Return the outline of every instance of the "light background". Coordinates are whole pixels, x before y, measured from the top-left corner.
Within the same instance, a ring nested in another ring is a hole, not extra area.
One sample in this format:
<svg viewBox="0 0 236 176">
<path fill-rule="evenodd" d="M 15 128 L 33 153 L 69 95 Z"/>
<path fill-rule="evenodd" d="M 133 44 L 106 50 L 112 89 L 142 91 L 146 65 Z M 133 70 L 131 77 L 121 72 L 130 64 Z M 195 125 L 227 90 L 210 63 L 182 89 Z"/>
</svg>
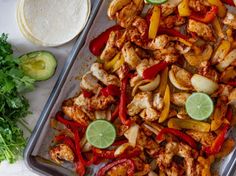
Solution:
<svg viewBox="0 0 236 176">
<path fill-rule="evenodd" d="M 36 50 L 45 49 L 52 51 L 55 56 L 56 56 L 58 63 L 56 74 L 50 80 L 42 82 L 37 83 L 35 91 L 31 92 L 26 95 L 29 101 L 31 106 L 30 110 L 34 114 L 27 116 L 27 121 L 31 129 L 33 129 L 42 110 L 56 81 L 64 63 L 73 45 L 74 41 L 60 47 L 50 48 L 45 48 L 37 46 L 27 41 L 20 32 L 17 26 L 16 15 L 16 0 L 0 0 L 0 34 L 4 32 L 9 34 L 9 42 L 13 45 L 14 53 L 17 56 L 32 51 Z M 2 162 L 0 165 L 0 176 L 37 176 L 33 172 L 29 171 L 24 164 L 22 159 L 15 163 L 10 165 L 6 162 Z"/>
</svg>

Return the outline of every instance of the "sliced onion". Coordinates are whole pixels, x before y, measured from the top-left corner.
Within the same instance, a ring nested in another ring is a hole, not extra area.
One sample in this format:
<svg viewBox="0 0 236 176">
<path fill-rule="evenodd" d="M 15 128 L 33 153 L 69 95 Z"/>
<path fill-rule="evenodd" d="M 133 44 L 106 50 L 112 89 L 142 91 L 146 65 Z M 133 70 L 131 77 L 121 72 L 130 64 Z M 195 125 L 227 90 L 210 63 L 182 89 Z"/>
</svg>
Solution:
<svg viewBox="0 0 236 176">
<path fill-rule="evenodd" d="M 159 85 L 160 83 L 160 75 L 158 74 L 154 80 L 153 80 L 149 83 L 145 85 L 139 86 L 139 89 L 142 91 L 152 91 L 156 89 Z"/>
<path fill-rule="evenodd" d="M 148 174 L 148 176 L 158 176 L 154 171 L 150 171 Z"/>
<path fill-rule="evenodd" d="M 177 88 L 181 90 L 190 90 L 190 88 L 182 86 L 176 79 L 174 75 L 174 73 L 171 69 L 169 72 L 169 78 L 172 84 Z"/>
<path fill-rule="evenodd" d="M 132 96 L 136 96 L 135 95 L 140 85 L 147 83 L 151 82 L 149 81 L 151 80 L 142 80 L 138 82 L 137 83 L 134 87 L 132 91 Z"/>
<path fill-rule="evenodd" d="M 86 142 L 82 149 L 82 152 L 87 152 L 91 151 L 92 147 L 92 145 L 90 143 Z"/>
<path fill-rule="evenodd" d="M 106 111 L 95 111 L 95 118 L 98 119 L 106 119 L 106 114 L 107 116 Z"/>
<path fill-rule="evenodd" d="M 146 128 L 152 132 L 156 135 L 158 135 L 159 131 L 154 128 L 150 126 L 145 123 L 143 124 L 145 128 Z"/>
<path fill-rule="evenodd" d="M 128 139 L 129 143 L 132 147 L 135 147 L 136 145 L 136 143 L 139 131 L 139 125 L 135 124 L 133 124 L 124 134 L 124 136 Z"/>
<path fill-rule="evenodd" d="M 199 92 L 203 92 L 209 94 L 211 94 L 215 92 L 218 88 L 219 87 L 217 83 L 205 77 L 198 74 L 194 74 L 192 78 L 191 77 L 191 82 L 195 90 Z"/>
<path fill-rule="evenodd" d="M 124 154 L 124 152 L 127 148 L 131 146 L 130 143 L 125 143 L 121 145 L 115 150 L 114 155 L 116 157 L 122 154 L 123 152 Z"/>
<path fill-rule="evenodd" d="M 80 141 L 80 146 L 82 147 L 86 144 L 87 140 L 85 134 Z"/>
<path fill-rule="evenodd" d="M 216 66 L 218 70 L 222 72 L 223 70 L 224 72 L 224 69 L 228 67 L 229 65 L 230 67 L 230 64 L 234 62 L 235 60 L 236 62 L 236 49 L 233 50 L 227 55 L 226 56 L 222 62 L 221 62 Z"/>
</svg>

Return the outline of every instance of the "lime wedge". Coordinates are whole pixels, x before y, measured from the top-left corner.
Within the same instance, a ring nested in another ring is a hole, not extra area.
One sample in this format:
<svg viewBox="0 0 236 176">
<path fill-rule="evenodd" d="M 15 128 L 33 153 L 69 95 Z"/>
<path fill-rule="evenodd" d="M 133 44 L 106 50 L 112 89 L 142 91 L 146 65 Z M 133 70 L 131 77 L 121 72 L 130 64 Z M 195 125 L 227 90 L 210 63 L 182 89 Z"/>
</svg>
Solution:
<svg viewBox="0 0 236 176">
<path fill-rule="evenodd" d="M 96 120 L 89 124 L 89 125 L 86 131 L 86 138 L 90 144 L 94 146 L 95 147 L 103 149 L 108 147 L 113 144 L 114 140 L 115 142 L 116 135 L 116 131 L 114 126 L 109 122 L 105 120 Z"/>
<path fill-rule="evenodd" d="M 157 5 L 162 4 L 168 1 L 166 0 L 146 0 L 148 3 Z"/>
<path fill-rule="evenodd" d="M 201 93 L 194 93 L 190 96 L 189 96 L 186 102 L 186 106 L 185 104 L 186 110 L 187 112 L 190 117 L 196 120 L 204 120 L 208 118 L 212 113 L 214 109 L 213 101 L 212 100 L 207 94 Z"/>
</svg>

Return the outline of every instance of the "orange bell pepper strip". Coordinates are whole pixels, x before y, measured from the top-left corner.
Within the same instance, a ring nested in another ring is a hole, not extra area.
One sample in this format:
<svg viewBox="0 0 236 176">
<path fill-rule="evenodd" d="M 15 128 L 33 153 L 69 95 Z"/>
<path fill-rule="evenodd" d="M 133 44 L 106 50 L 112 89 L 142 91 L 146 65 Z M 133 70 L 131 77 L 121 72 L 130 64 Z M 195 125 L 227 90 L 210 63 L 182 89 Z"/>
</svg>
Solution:
<svg viewBox="0 0 236 176">
<path fill-rule="evenodd" d="M 150 39 L 154 39 L 156 36 L 159 26 L 160 21 L 161 11 L 159 6 L 154 6 L 152 14 L 150 19 L 150 23 L 148 37 Z"/>
<path fill-rule="evenodd" d="M 228 106 L 227 105 L 227 101 L 225 100 L 220 99 L 222 98 L 218 98 L 214 112 L 212 117 L 211 126 L 211 131 L 216 131 L 224 122 L 224 121 L 227 111 Z"/>
<path fill-rule="evenodd" d="M 166 87 L 166 88 L 164 96 L 164 108 L 161 113 L 159 120 L 159 123 L 161 123 L 165 121 L 168 117 L 168 116 L 170 109 L 170 89 L 168 84 Z"/>
<path fill-rule="evenodd" d="M 189 0 L 183 0 L 178 6 L 178 11 L 180 16 L 190 16 L 191 15 L 191 11 L 189 7 Z"/>
<path fill-rule="evenodd" d="M 232 152 L 235 146 L 235 141 L 232 139 L 227 139 L 224 143 L 220 152 L 216 154 L 216 158 L 223 158 L 225 157 Z"/>
<path fill-rule="evenodd" d="M 159 90 L 161 96 L 163 97 L 164 95 L 167 84 L 168 78 L 168 67 L 167 67 L 162 71 L 161 76 L 161 80 Z"/>
<path fill-rule="evenodd" d="M 209 23 L 213 21 L 216 16 L 218 11 L 218 7 L 214 5 L 213 5 L 209 11 L 203 16 L 199 16 L 199 15 L 193 12 L 192 13 L 190 16 L 191 19 L 204 23 L 208 24 Z"/>
<path fill-rule="evenodd" d="M 221 16 L 221 18 L 225 17 L 226 13 L 226 8 L 223 3 L 219 0 L 208 0 L 208 2 L 212 5 L 214 5 L 218 7 L 218 13 L 217 13 L 220 18 Z"/>
<path fill-rule="evenodd" d="M 210 155 L 214 155 L 220 152 L 221 149 L 225 141 L 226 135 L 230 127 L 230 125 L 228 124 L 224 124 L 224 127 L 223 125 L 222 129 L 216 138 L 211 146 L 207 147 L 204 149 L 207 154 Z"/>
<path fill-rule="evenodd" d="M 205 122 L 198 121 L 189 119 L 183 119 L 173 118 L 168 121 L 168 126 L 169 128 L 182 129 L 191 129 L 196 131 L 205 132 L 209 132 L 210 130 L 210 126 L 211 128 L 210 124 L 209 124 Z"/>
</svg>

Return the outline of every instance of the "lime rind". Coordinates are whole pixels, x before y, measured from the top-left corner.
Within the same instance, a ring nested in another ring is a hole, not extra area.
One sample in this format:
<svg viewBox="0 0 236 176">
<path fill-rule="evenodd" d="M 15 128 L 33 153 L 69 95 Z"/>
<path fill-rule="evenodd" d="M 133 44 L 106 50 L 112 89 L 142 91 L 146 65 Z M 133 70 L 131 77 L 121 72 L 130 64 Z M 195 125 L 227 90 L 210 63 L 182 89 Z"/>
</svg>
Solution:
<svg viewBox="0 0 236 176">
<path fill-rule="evenodd" d="M 168 1 L 166 0 L 146 0 L 148 3 L 156 5 L 159 5 L 164 3 Z"/>
<path fill-rule="evenodd" d="M 195 120 L 204 120 L 208 118 L 209 118 L 212 113 L 214 109 L 214 106 L 212 100 L 207 94 L 201 93 L 194 93 L 187 99 L 186 104 L 186 111 L 190 117 L 194 119 Z"/>
<path fill-rule="evenodd" d="M 108 147 L 113 144 L 116 138 L 116 131 L 114 125 L 109 122 L 105 120 L 98 120 L 91 122 L 86 131 L 86 137 L 89 143 L 95 147 L 103 149 Z"/>
</svg>

